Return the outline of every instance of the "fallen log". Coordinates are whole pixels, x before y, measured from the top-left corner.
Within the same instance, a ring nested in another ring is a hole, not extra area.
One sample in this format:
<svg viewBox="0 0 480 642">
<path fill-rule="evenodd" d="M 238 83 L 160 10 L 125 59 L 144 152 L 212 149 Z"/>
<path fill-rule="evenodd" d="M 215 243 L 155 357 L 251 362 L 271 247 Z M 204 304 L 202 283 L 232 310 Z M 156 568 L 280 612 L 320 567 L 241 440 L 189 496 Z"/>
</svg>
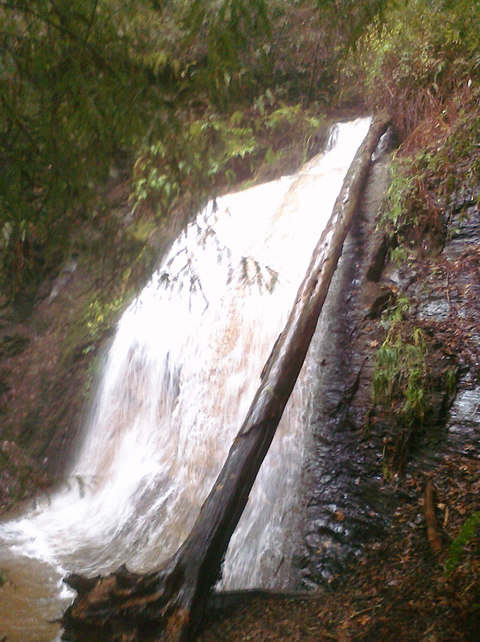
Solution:
<svg viewBox="0 0 480 642">
<path fill-rule="evenodd" d="M 262 373 L 261 382 L 244 422 L 232 446 L 219 476 L 205 502 L 190 534 L 178 551 L 158 570 L 145 575 L 129 572 L 124 566 L 108 576 L 89 579 L 70 574 L 64 581 L 79 593 L 60 621 L 64 628 L 63 639 L 71 642 L 104 640 L 159 640 L 178 641 L 190 639 L 199 625 L 210 591 L 220 575 L 221 564 L 229 542 L 247 502 L 249 494 L 301 369 L 346 238 L 367 179 L 373 151 L 387 127 L 386 119 L 378 118 L 373 123 L 348 172 L 329 221 L 316 247 L 306 276 L 300 287 L 288 321 L 277 341 Z"/>
</svg>

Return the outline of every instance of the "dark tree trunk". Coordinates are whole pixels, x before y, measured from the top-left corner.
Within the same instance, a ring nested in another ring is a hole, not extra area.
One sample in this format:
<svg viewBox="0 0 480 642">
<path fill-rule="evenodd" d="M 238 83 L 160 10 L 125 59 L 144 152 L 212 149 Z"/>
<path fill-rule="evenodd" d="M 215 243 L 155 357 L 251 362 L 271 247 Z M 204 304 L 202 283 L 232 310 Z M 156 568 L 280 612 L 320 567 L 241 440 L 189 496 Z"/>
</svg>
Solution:
<svg viewBox="0 0 480 642">
<path fill-rule="evenodd" d="M 220 575 L 221 564 L 230 540 L 242 513 L 259 469 L 272 440 L 303 363 L 341 253 L 344 241 L 350 227 L 367 179 L 372 155 L 379 138 L 387 127 L 386 119 L 377 119 L 373 123 L 348 172 L 331 217 L 316 247 L 306 276 L 299 289 L 296 300 L 285 328 L 279 337 L 265 366 L 259 388 L 216 482 L 205 502 L 189 536 L 177 552 L 161 569 L 146 575 L 137 575 L 122 567 L 116 572 L 105 577 L 86 579 L 74 574 L 64 580 L 78 592 L 76 600 L 66 611 L 61 622 L 65 630 L 63 639 L 72 641 L 117 640 L 185 640 L 192 636 L 200 622 L 209 593 Z"/>
</svg>

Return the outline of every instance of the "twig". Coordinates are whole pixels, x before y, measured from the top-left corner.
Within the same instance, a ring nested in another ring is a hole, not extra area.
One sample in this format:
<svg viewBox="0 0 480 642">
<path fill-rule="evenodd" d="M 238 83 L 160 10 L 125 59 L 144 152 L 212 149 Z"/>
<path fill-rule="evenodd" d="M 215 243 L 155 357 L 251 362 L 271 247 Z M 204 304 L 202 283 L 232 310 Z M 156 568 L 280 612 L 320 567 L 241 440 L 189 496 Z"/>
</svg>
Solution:
<svg viewBox="0 0 480 642">
<path fill-rule="evenodd" d="M 383 603 L 379 603 L 372 606 L 367 607 L 358 611 L 357 611 L 347 618 L 346 617 L 346 621 L 350 621 L 358 616 L 373 610 L 381 607 Z"/>
</svg>

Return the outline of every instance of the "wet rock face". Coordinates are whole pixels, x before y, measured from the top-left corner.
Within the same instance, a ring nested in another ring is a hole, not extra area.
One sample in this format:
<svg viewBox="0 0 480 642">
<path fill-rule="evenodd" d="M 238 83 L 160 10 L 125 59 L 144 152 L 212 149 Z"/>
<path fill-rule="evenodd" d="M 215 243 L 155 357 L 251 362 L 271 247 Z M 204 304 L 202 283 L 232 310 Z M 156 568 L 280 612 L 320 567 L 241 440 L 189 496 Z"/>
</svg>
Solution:
<svg viewBox="0 0 480 642">
<path fill-rule="evenodd" d="M 304 473 L 304 495 L 307 499 L 303 517 L 301 545 L 294 561 L 298 582 L 301 588 L 311 588 L 330 580 L 369 538 L 382 532 L 390 501 L 391 490 L 383 488 L 381 473 L 381 450 L 377 439 L 366 433 L 367 415 L 370 404 L 370 384 L 375 356 L 374 347 L 378 342 L 372 316 L 378 316 L 390 293 L 378 281 L 387 252 L 382 249 L 383 237 L 375 232 L 375 219 L 388 183 L 389 149 L 387 145 L 373 165 L 362 209 L 346 242 L 311 349 L 315 365 L 312 375 L 318 382 L 317 391 L 310 403 L 311 451 Z"/>
<path fill-rule="evenodd" d="M 384 150 L 374 163 L 362 210 L 348 239 L 311 350 L 314 356 L 314 376 L 319 384 L 309 409 L 312 448 L 304 472 L 304 502 L 301 538 L 294 564 L 299 588 L 314 588 L 340 576 L 346 564 L 356 556 L 366 542 L 381 535 L 400 501 L 408 500 L 408 487 L 398 476 L 388 483 L 384 476 L 390 447 L 397 447 L 399 427 L 393 409 L 374 409 L 372 402 L 372 379 L 378 348 L 385 339 L 386 331 L 381 322 L 382 314 L 400 297 L 407 297 L 411 305 L 407 322 L 410 328 L 419 328 L 425 339 L 426 389 L 425 412 L 421 425 L 412 430 L 406 446 L 414 453 L 403 473 L 413 470 L 427 473 L 448 452 L 475 449 L 480 437 L 480 216 L 476 202 L 480 190 L 471 190 L 453 197 L 444 214 L 447 233 L 443 251 L 399 267 L 388 263 L 388 249 L 385 239 L 375 229 L 375 219 L 388 182 L 389 150 Z"/>
<path fill-rule="evenodd" d="M 444 331 L 445 339 L 455 351 L 458 361 L 458 372 L 457 393 L 451 409 L 447 425 L 448 434 L 447 449 L 462 451 L 472 445 L 478 446 L 480 442 L 480 208 L 478 202 L 480 195 L 480 186 L 470 189 L 465 188 L 462 193 L 455 196 L 447 213 L 448 217 L 448 239 L 444 251 L 445 275 L 445 286 L 442 298 L 437 291 L 438 301 L 446 312 L 446 317 L 439 319 L 439 323 Z M 426 312 L 420 308 L 420 312 Z"/>
<path fill-rule="evenodd" d="M 445 212 L 447 224 L 447 239 L 441 256 L 427 265 L 424 282 L 427 294 L 422 296 L 422 287 L 418 283 L 410 289 L 417 302 L 415 313 L 420 322 L 428 324 L 437 341 L 441 343 L 446 356 L 450 354 L 455 366 L 455 377 L 446 383 L 452 387 L 452 402 L 444 432 L 445 440 L 436 456 L 453 451 L 463 451 L 473 444 L 478 445 L 480 436 L 480 245 L 480 212 L 477 200 L 480 195 L 480 185 L 452 196 Z"/>
</svg>

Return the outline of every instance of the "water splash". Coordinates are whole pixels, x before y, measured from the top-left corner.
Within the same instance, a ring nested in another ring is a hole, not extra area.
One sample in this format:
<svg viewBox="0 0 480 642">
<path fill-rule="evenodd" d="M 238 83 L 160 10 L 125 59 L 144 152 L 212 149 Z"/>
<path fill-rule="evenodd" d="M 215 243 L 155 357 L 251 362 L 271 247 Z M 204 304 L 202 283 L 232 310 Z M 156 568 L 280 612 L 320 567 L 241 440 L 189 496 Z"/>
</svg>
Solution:
<svg viewBox="0 0 480 642">
<path fill-rule="evenodd" d="M 316 243 L 328 219 L 345 174 L 369 127 L 368 118 L 338 126 L 329 150 L 303 167 L 297 174 L 221 198 L 211 203 L 177 241 L 150 283 L 122 316 L 104 370 L 88 428 L 67 488 L 20 519 L 0 526 L 0 566 L 9 567 L 13 575 L 30 560 L 33 568 L 50 569 L 50 583 L 57 586 L 67 571 L 96 574 L 115 569 L 125 561 L 131 570 L 144 571 L 157 567 L 184 541 L 222 465 L 257 388 L 262 367 L 284 325 Z M 303 453 L 306 402 L 310 383 L 305 369 L 299 379 L 229 549 L 224 565 L 223 587 L 288 586 L 290 544 L 287 535 L 294 528 L 297 491 Z M 49 587 L 47 593 L 59 609 L 58 589 Z M 18 639 L 33 639 L 25 628 Z M 18 625 L 12 624 L 11 639 L 18 633 Z M 35 599 L 29 589 L 27 602 Z"/>
</svg>

